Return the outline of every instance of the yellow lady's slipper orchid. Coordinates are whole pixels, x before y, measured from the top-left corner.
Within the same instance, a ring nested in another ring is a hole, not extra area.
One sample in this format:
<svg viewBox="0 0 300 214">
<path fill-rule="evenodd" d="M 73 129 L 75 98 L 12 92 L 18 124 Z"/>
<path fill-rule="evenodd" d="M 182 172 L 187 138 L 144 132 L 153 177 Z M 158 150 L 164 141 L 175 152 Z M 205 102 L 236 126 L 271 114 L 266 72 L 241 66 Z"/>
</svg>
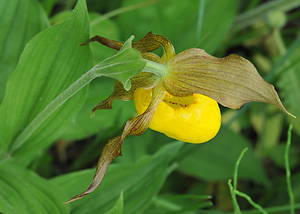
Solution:
<svg viewBox="0 0 300 214">
<path fill-rule="evenodd" d="M 208 141 L 216 135 L 220 127 L 221 116 L 217 102 L 226 107 L 235 109 L 239 108 L 244 104 L 252 101 L 269 103 L 275 105 L 288 114 L 291 115 L 283 106 L 273 86 L 263 80 L 251 62 L 237 55 L 233 54 L 223 58 L 217 58 L 207 54 L 204 50 L 195 48 L 184 51 L 176 55 L 173 46 L 169 40 L 162 36 L 150 33 L 140 40 L 132 43 L 132 47 L 140 52 L 146 63 L 142 71 L 130 79 L 131 85 L 130 89 L 126 90 L 121 82 L 116 81 L 113 93 L 108 98 L 97 105 L 93 110 L 102 109 L 111 109 L 113 101 L 117 99 L 126 101 L 135 99 L 135 104 L 139 115 L 127 121 L 121 136 L 111 139 L 104 148 L 99 159 L 94 179 L 92 183 L 87 190 L 71 199 L 68 203 L 86 196 L 99 186 L 109 165 L 116 157 L 121 156 L 121 146 L 127 135 L 140 135 L 149 127 L 181 141 L 193 143 L 200 143 Z M 95 41 L 119 51 L 122 47 L 123 43 L 96 36 L 84 44 Z M 159 48 L 163 46 L 164 54 L 160 57 L 151 52 Z"/>
<path fill-rule="evenodd" d="M 167 93 L 161 103 L 157 107 L 151 122 L 149 128 L 163 133 L 172 138 L 182 141 L 192 143 L 203 143 L 213 138 L 219 130 L 221 123 L 221 116 L 219 107 L 216 101 L 204 95 L 196 94 L 186 97 L 175 97 Z M 135 105 L 138 113 L 140 116 L 146 110 L 150 103 L 152 98 L 152 90 L 140 88 L 135 91 L 134 98 Z"/>
</svg>

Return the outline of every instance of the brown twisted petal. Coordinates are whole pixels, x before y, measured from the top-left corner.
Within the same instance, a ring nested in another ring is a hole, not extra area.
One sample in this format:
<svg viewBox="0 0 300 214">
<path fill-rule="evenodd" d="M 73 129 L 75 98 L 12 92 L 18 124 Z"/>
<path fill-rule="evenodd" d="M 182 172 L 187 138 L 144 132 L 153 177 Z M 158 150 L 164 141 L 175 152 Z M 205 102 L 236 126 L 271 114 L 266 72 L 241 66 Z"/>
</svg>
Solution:
<svg viewBox="0 0 300 214">
<path fill-rule="evenodd" d="M 155 36 L 156 35 L 151 33 L 153 32 L 149 32 L 147 35 L 140 40 L 132 43 L 132 47 L 136 49 L 141 52 L 151 52 L 157 49 L 161 46 L 161 43 L 160 43 L 155 40 L 154 41 Z M 90 39 L 86 42 L 80 45 L 85 45 L 91 42 L 96 41 L 108 47 L 112 48 L 116 50 L 120 50 L 122 47 L 124 43 L 124 42 L 117 41 L 105 38 L 101 36 L 96 36 Z"/>
<path fill-rule="evenodd" d="M 176 55 L 175 54 L 174 48 L 170 41 L 166 38 L 160 35 L 152 34 L 154 33 L 150 32 L 147 35 L 140 40 L 132 43 L 132 47 L 143 53 L 147 52 L 151 52 L 157 49 L 161 46 L 163 47 L 165 55 L 164 60 L 165 58 L 165 62 L 167 62 Z M 91 42 L 96 41 L 106 46 L 114 49 L 119 50 L 121 49 L 124 43 L 122 42 L 117 41 L 108 39 L 100 36 L 95 36 L 86 42 L 80 45 L 85 45 Z"/>
<path fill-rule="evenodd" d="M 145 59 L 153 61 L 160 64 L 163 64 L 163 62 L 161 58 L 157 55 L 153 53 L 149 52 L 144 52 L 146 53 L 141 53 L 142 57 Z"/>
<path fill-rule="evenodd" d="M 156 108 L 163 100 L 165 96 L 166 92 L 163 88 L 160 83 L 154 88 L 152 100 L 148 107 L 144 113 L 127 121 L 126 125 L 121 136 L 113 138 L 107 143 L 102 152 L 98 162 L 96 170 L 95 175 L 91 184 L 86 191 L 75 196 L 66 203 L 70 203 L 74 201 L 84 197 L 94 191 L 101 183 L 103 179 L 108 167 L 113 160 L 117 157 L 122 155 L 121 151 L 121 147 L 124 140 L 128 135 L 141 135 L 148 127 L 153 117 Z"/>
<path fill-rule="evenodd" d="M 122 142 L 124 140 L 126 136 L 131 135 L 140 135 L 147 129 L 151 122 L 155 111 L 157 107 L 163 100 L 166 94 L 166 92 L 163 87 L 161 83 L 159 83 L 153 90 L 153 94 L 151 102 L 145 112 L 138 116 L 133 118 L 129 119 L 126 124 L 123 132 L 121 138 Z"/>
<path fill-rule="evenodd" d="M 207 54 L 204 50 L 198 49 L 189 49 L 179 54 L 169 61 L 168 65 L 167 65 L 169 72 L 163 81 L 163 84 L 166 90 L 171 94 L 175 96 L 187 96 L 194 93 L 203 94 L 214 99 L 224 106 L 235 109 L 239 108 L 244 104 L 252 101 L 268 103 L 275 105 L 287 113 L 291 115 L 283 106 L 273 85 L 270 84 L 263 80 L 252 63 L 245 59 L 237 55 L 233 54 L 223 58 L 217 58 Z"/>
<path fill-rule="evenodd" d="M 112 104 L 115 99 L 117 99 L 125 101 L 129 101 L 133 99 L 135 90 L 139 88 L 151 89 L 152 88 L 158 83 L 159 79 L 159 77 L 151 73 L 145 72 L 141 72 L 135 76 L 130 79 L 132 85 L 129 91 L 125 90 L 123 84 L 120 82 L 116 80 L 115 82 L 114 89 L 113 93 L 106 99 L 101 102 L 93 108 L 92 113 L 99 109 L 112 109 Z"/>
</svg>

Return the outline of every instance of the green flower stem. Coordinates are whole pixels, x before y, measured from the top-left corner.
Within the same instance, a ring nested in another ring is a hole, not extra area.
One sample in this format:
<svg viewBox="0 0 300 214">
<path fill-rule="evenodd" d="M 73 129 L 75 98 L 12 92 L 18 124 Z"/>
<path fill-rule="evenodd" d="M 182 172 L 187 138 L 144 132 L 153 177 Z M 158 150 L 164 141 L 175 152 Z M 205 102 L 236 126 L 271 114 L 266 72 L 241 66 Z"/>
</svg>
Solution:
<svg viewBox="0 0 300 214">
<path fill-rule="evenodd" d="M 243 158 L 243 157 L 245 153 L 248 149 L 249 148 L 245 148 L 241 153 L 235 165 L 234 170 L 234 175 L 233 186 L 234 190 L 237 190 L 237 184 L 238 168 L 240 163 L 242 158 Z"/>
<path fill-rule="evenodd" d="M 29 138 L 51 114 L 67 101 L 70 98 L 89 83 L 94 79 L 97 77 L 97 76 L 94 69 L 91 69 L 71 85 L 63 92 L 59 95 L 39 113 L 39 114 L 22 132 L 16 139 L 12 144 L 11 148 L 10 149 L 10 153 L 14 152 L 24 144 L 26 140 L 30 139 Z"/>
<path fill-rule="evenodd" d="M 241 213 L 239 205 L 237 201 L 236 194 L 236 193 L 232 185 L 232 180 L 230 179 L 228 180 L 228 184 L 230 191 L 230 192 L 232 199 L 234 211 L 234 214 L 238 214 Z"/>
<path fill-rule="evenodd" d="M 248 149 L 249 148 L 245 148 L 241 153 L 235 165 L 234 169 L 233 186 L 231 181 L 229 178 L 228 184 L 232 198 L 234 210 L 234 213 L 237 214 L 241 213 L 236 197 L 237 193 L 237 182 L 238 168 L 241 161 L 245 153 Z"/>
<path fill-rule="evenodd" d="M 274 207 L 264 208 L 264 211 L 271 214 L 272 213 L 281 213 L 290 210 L 290 205 L 282 205 L 284 206 L 280 206 Z M 259 214 L 263 213 L 259 210 L 255 209 L 256 210 L 248 210 L 241 212 L 244 214 Z M 207 211 L 203 210 L 202 212 L 201 210 L 201 214 L 214 214 L 217 212 L 215 211 Z M 295 205 L 295 209 L 300 209 L 300 203 L 296 203 Z M 232 212 L 226 212 L 226 214 L 235 214 Z"/>
<path fill-rule="evenodd" d="M 290 210 L 291 208 L 291 206 L 289 205 L 286 205 L 282 206 L 268 208 L 265 208 L 266 211 L 270 213 L 276 212 L 274 213 L 279 213 Z M 296 203 L 298 204 L 295 204 L 294 209 L 298 209 L 299 211 L 300 207 L 300 203 Z M 249 212 L 245 212 L 245 214 L 248 213 L 246 214 L 251 214 L 251 212 L 247 213 Z M 255 213 L 253 212 L 252 212 L 253 214 Z"/>
<path fill-rule="evenodd" d="M 290 213 L 293 214 L 295 213 L 295 206 L 294 197 L 292 189 L 291 180 L 291 174 L 289 164 L 289 151 L 291 143 L 291 139 L 292 125 L 290 125 L 289 128 L 288 132 L 288 136 L 286 148 L 285 153 L 285 161 L 286 175 L 286 179 L 288 191 L 289 196 L 290 200 Z"/>
<path fill-rule="evenodd" d="M 285 55 L 286 51 L 286 48 L 282 38 L 281 31 L 281 29 L 277 28 L 275 28 L 273 32 L 273 36 L 272 34 L 275 43 L 278 49 L 279 53 L 281 56 Z"/>
<path fill-rule="evenodd" d="M 167 72 L 167 67 L 165 65 L 161 64 L 148 60 L 145 59 L 145 60 L 147 63 L 143 70 L 143 71 L 147 72 L 152 73 L 160 77 L 160 78 L 164 78 L 166 76 Z"/>
<path fill-rule="evenodd" d="M 237 190 L 233 191 L 235 192 L 235 194 L 240 196 L 246 199 L 254 208 L 258 209 L 261 213 L 266 214 L 268 214 L 268 212 L 266 211 L 259 205 L 252 200 L 251 197 L 246 194 L 241 192 Z"/>
</svg>

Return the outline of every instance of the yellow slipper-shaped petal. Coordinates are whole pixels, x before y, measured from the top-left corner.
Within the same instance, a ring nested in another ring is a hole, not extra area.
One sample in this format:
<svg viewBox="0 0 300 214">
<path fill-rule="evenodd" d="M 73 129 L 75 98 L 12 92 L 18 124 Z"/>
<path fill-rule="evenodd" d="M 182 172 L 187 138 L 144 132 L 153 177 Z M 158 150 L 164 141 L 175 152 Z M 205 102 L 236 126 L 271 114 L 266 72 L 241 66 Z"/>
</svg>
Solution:
<svg viewBox="0 0 300 214">
<path fill-rule="evenodd" d="M 158 105 L 149 128 L 163 133 L 172 138 L 182 141 L 192 143 L 203 143 L 213 138 L 219 132 L 221 121 L 221 116 L 219 107 L 216 101 L 206 96 L 199 94 L 193 94 L 192 96 L 184 97 L 175 97 L 167 93 L 163 101 Z M 143 113 L 147 108 L 151 100 L 152 94 L 152 89 L 136 89 L 134 96 L 134 100 L 136 109 L 139 115 Z"/>
</svg>

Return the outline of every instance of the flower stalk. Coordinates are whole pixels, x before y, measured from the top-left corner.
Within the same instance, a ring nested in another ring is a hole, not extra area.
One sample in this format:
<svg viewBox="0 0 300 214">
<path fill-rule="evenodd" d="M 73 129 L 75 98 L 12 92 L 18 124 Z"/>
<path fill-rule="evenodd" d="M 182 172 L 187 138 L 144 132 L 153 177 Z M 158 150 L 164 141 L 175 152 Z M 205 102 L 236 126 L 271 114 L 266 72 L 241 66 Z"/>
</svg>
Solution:
<svg viewBox="0 0 300 214">
<path fill-rule="evenodd" d="M 154 74 L 161 78 L 165 78 L 166 74 L 167 76 L 168 70 L 167 66 L 166 66 L 162 64 L 160 64 L 156 62 L 154 62 L 150 60 L 145 59 L 146 63 L 147 61 L 146 65 L 143 70 L 145 72 L 153 73 Z"/>
</svg>

